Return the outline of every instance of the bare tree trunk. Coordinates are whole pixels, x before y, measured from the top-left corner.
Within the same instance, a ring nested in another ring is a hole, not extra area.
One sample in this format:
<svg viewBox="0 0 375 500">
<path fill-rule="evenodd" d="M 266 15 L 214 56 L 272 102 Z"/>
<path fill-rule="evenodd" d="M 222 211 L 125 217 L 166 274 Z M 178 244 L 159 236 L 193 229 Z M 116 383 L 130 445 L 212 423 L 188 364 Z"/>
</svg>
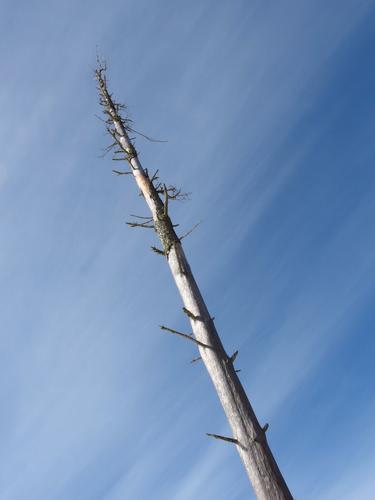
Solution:
<svg viewBox="0 0 375 500">
<path fill-rule="evenodd" d="M 257 498 L 261 500 L 286 500 L 292 497 L 268 445 L 265 433 L 269 425 L 261 428 L 233 365 L 237 352 L 230 356 L 226 353 L 190 268 L 181 244 L 181 240 L 176 234 L 168 212 L 168 201 L 178 196 L 179 192 L 172 188 L 155 182 L 155 178 L 150 178 L 147 170 L 142 167 L 133 144 L 129 138 L 130 122 L 121 116 L 121 110 L 125 107 L 116 103 L 108 92 L 104 67 L 99 64 L 96 74 L 101 104 L 107 117 L 107 130 L 114 139 L 114 144 L 117 148 L 116 154 L 122 153 L 123 159 L 127 160 L 130 166 L 130 172 L 114 171 L 119 174 L 132 173 L 151 212 L 151 219 L 129 224 L 134 226 L 154 228 L 163 246 L 163 250 L 153 249 L 165 256 L 182 299 L 184 311 L 189 318 L 194 336 L 189 336 L 163 326 L 172 333 L 184 336 L 196 343 L 203 361 L 214 385 L 233 433 L 232 438 L 211 434 L 210 436 L 233 443 L 237 448 Z"/>
</svg>

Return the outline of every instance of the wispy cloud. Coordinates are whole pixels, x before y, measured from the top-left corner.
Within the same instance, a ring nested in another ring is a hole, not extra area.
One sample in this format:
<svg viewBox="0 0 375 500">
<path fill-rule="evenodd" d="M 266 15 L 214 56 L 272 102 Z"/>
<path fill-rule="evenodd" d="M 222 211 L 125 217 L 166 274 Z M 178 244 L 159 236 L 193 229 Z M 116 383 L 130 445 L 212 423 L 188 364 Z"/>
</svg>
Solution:
<svg viewBox="0 0 375 500">
<path fill-rule="evenodd" d="M 234 449 L 206 439 L 204 432 L 219 431 L 224 421 L 202 367 L 188 365 L 193 348 L 157 332 L 158 323 L 185 324 L 168 272 L 159 258 L 144 249 L 154 242 L 150 234 L 135 235 L 123 226 L 127 213 L 143 212 L 142 201 L 127 180 L 111 178 L 109 163 L 97 158 L 106 141 L 93 115 L 98 112 L 92 72 L 96 44 L 110 63 L 111 85 L 119 99 L 126 98 L 139 129 L 170 141 L 164 146 L 138 142 L 146 168 L 160 168 L 164 178 L 193 192 L 193 202 L 175 208 L 176 219 L 186 228 L 203 217 L 204 227 L 186 241 L 187 249 L 222 330 L 226 344 L 239 344 L 243 376 L 262 419 L 285 419 L 286 407 L 300 390 L 309 389 L 326 356 L 341 342 L 372 292 L 374 265 L 370 213 L 374 212 L 371 181 L 361 195 L 353 192 L 344 217 L 338 218 L 340 210 L 308 176 L 316 159 L 312 154 L 332 131 L 334 113 L 298 136 L 327 85 L 340 50 L 356 38 L 353 34 L 371 10 L 371 2 L 310 4 L 293 1 L 287 6 L 265 6 L 260 2 L 217 3 L 209 1 L 178 7 L 166 0 L 155 7 L 146 2 L 127 1 L 105 6 L 99 3 L 27 5 L 18 10 L 8 2 L 6 16 L 2 17 L 2 63 L 7 69 L 0 96 L 4 145 L 0 154 L 0 215 L 2 227 L 0 254 L 2 333 L 0 396 L 5 403 L 0 420 L 1 451 L 0 496 L 5 499 L 134 499 L 243 498 L 249 487 Z M 356 470 L 338 490 L 327 479 L 321 498 L 367 498 L 367 471 L 373 456 L 368 449 L 362 472 Z M 328 203 L 338 222 L 333 225 L 320 219 L 319 200 Z M 353 474 L 363 477 L 363 490 L 356 491 Z M 283 463 L 292 470 L 298 459 L 283 456 Z M 341 178 L 337 171 L 326 169 L 335 181 Z M 305 199 L 293 196 L 302 185 Z M 269 434 L 280 450 L 281 437 Z M 346 169 L 349 185 L 354 176 Z M 340 478 L 336 469 L 332 482 Z"/>
</svg>

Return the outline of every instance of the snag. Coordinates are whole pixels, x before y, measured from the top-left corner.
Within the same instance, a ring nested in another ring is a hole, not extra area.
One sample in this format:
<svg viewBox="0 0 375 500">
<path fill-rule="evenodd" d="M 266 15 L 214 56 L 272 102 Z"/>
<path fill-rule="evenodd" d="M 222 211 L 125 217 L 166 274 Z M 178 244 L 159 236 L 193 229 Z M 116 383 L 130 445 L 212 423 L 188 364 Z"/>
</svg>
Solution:
<svg viewBox="0 0 375 500">
<path fill-rule="evenodd" d="M 175 231 L 176 225 L 171 222 L 169 201 L 186 199 L 188 195 L 180 190 L 159 181 L 158 171 L 150 178 L 147 170 L 142 167 L 131 133 L 137 133 L 132 127 L 132 122 L 126 115 L 126 106 L 116 102 L 108 91 L 106 76 L 106 67 L 98 61 L 98 66 L 95 73 L 98 84 L 99 101 L 105 115 L 106 128 L 113 141 L 109 149 L 116 148 L 113 158 L 126 160 L 142 195 L 151 213 L 150 218 L 140 222 L 127 222 L 132 227 L 154 229 L 162 243 L 162 249 L 151 247 L 154 252 L 164 255 L 169 266 L 183 303 L 183 310 L 190 320 L 193 334 L 189 335 L 164 326 L 160 327 L 164 330 L 189 340 L 198 346 L 200 357 L 193 360 L 201 359 L 205 366 L 212 381 L 234 435 L 238 439 L 212 434 L 207 435 L 236 445 L 258 500 L 292 500 L 292 496 L 287 486 L 269 447 L 265 436 L 266 426 L 261 428 L 249 400 L 233 366 L 238 350 L 229 359 L 208 310 L 185 255 L 181 242 L 191 231 L 179 238 Z M 114 172 L 122 176 L 119 170 Z M 255 440 L 254 436 L 262 436 Z"/>
</svg>

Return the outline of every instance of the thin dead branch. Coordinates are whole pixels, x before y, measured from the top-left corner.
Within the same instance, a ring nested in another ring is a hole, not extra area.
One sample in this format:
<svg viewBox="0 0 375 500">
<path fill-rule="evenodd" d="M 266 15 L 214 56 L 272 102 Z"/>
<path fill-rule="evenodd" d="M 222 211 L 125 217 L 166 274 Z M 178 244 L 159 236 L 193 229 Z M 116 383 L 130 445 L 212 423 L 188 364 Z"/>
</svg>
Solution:
<svg viewBox="0 0 375 500">
<path fill-rule="evenodd" d="M 159 178 L 157 174 L 158 174 L 159 170 L 157 168 L 156 172 L 155 172 L 150 180 L 151 182 L 152 183 Z"/>
<path fill-rule="evenodd" d="M 200 221 L 194 225 L 188 232 L 183 235 L 184 236 L 179 237 L 180 242 L 181 241 L 192 233 L 201 223 L 201 221 Z"/>
<path fill-rule="evenodd" d="M 206 433 L 207 436 L 212 437 L 219 440 L 232 443 L 238 445 L 240 444 L 238 440 L 236 439 L 220 435 L 210 433 Z"/>
<path fill-rule="evenodd" d="M 129 130 L 141 136 L 147 140 L 154 143 L 166 143 L 169 141 L 165 140 L 162 140 L 154 139 L 136 130 L 132 127 L 129 127 Z"/>
<path fill-rule="evenodd" d="M 114 169 L 111 171 L 115 174 L 119 176 L 122 175 L 132 175 L 132 172 L 130 171 L 121 171 Z"/>
<path fill-rule="evenodd" d="M 153 250 L 152 251 L 156 253 L 157 254 L 165 256 L 165 252 L 162 250 L 154 246 L 149 247 Z"/>
<path fill-rule="evenodd" d="M 155 229 L 155 226 L 153 225 L 149 225 L 145 223 L 127 222 L 126 223 L 127 225 L 133 228 L 142 228 L 151 229 Z"/>
<path fill-rule="evenodd" d="M 192 364 L 194 363 L 202 360 L 201 356 L 199 356 L 197 357 L 192 359 L 190 363 Z"/>
<path fill-rule="evenodd" d="M 163 325 L 159 327 L 163 330 L 189 340 L 193 342 L 202 347 L 206 348 L 213 349 L 213 347 L 198 340 L 193 337 L 192 334 L 186 334 L 175 330 L 170 328 Z"/>
</svg>

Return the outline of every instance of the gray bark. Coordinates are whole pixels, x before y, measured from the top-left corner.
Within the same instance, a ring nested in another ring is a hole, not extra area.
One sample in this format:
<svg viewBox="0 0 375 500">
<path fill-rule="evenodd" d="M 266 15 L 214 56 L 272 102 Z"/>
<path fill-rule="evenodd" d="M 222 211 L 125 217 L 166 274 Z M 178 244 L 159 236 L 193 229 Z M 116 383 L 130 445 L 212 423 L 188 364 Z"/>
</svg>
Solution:
<svg viewBox="0 0 375 500">
<path fill-rule="evenodd" d="M 234 359 L 227 355 L 189 265 L 180 241 L 177 236 L 168 214 L 168 193 L 166 188 L 163 201 L 144 167 L 142 167 L 128 133 L 129 127 L 126 121 L 120 115 L 120 107 L 113 100 L 107 89 L 104 67 L 96 71 L 101 103 L 108 118 L 109 131 L 126 156 L 137 184 L 151 212 L 154 227 L 163 245 L 163 251 L 180 294 L 186 312 L 189 317 L 192 329 L 200 354 L 217 393 L 233 433 L 233 438 L 222 438 L 236 446 L 254 490 L 257 500 L 288 500 L 292 497 L 268 445 L 265 433 L 266 428 L 262 428 L 259 423 L 233 365 Z M 220 440 L 220 436 L 212 435 Z"/>
</svg>

